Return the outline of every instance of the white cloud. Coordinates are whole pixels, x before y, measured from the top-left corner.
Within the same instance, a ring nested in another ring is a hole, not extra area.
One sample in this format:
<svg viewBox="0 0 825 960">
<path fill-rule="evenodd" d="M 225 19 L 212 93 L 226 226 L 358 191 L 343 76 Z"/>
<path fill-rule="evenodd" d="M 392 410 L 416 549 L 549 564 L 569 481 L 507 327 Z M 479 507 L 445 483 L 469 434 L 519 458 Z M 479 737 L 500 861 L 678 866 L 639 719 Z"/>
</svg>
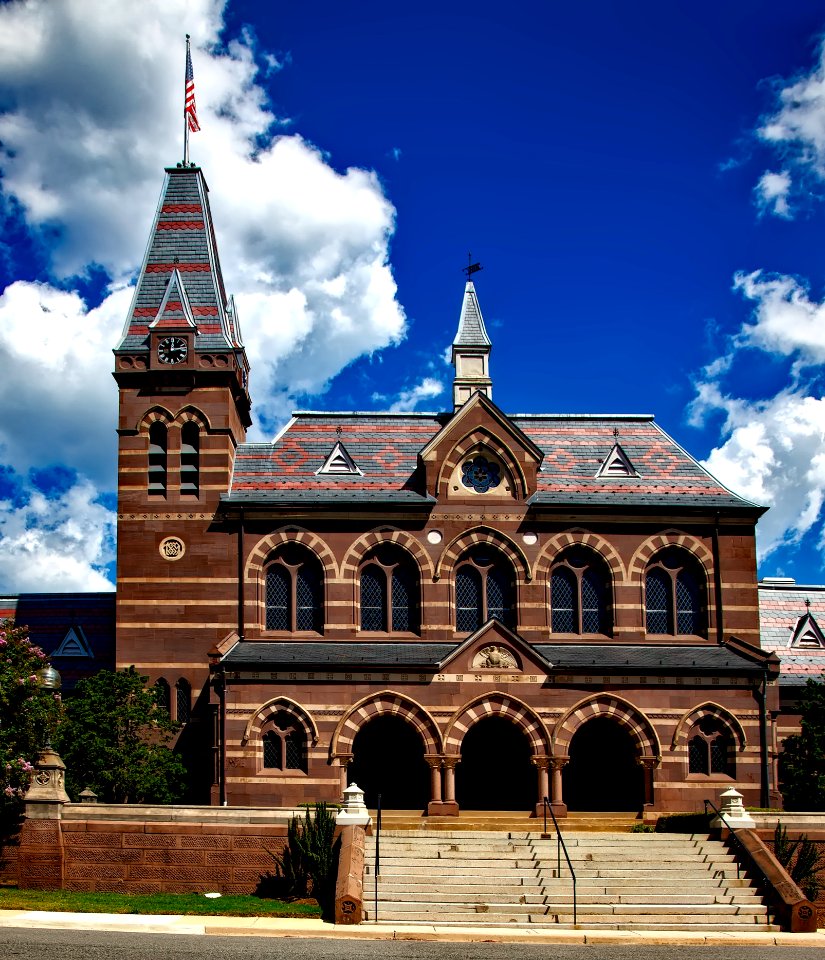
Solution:
<svg viewBox="0 0 825 960">
<path fill-rule="evenodd" d="M 788 218 L 793 214 L 788 201 L 791 194 L 804 192 L 806 182 L 825 180 L 825 42 L 820 47 L 818 61 L 811 71 L 791 80 L 778 90 L 776 111 L 762 121 L 757 133 L 764 142 L 776 148 L 783 160 L 784 169 L 780 174 L 768 172 L 763 175 L 756 190 L 757 201 L 764 210 L 769 210 L 781 217 Z"/>
<path fill-rule="evenodd" d="M 755 190 L 757 197 L 757 203 L 763 212 L 771 212 L 780 217 L 787 219 L 791 219 L 791 211 L 788 199 L 792 183 L 790 174 L 785 171 L 778 173 L 766 171 L 760 179 Z"/>
<path fill-rule="evenodd" d="M 748 274 L 740 273 L 735 276 L 734 288 L 756 304 L 753 315 L 754 322 L 743 325 L 737 340 L 737 346 L 753 346 L 773 354 L 789 357 L 795 355 L 797 368 L 825 362 L 825 304 L 811 300 L 808 288 L 795 278 L 784 275 L 768 275 L 760 270 Z"/>
<path fill-rule="evenodd" d="M 791 392 L 784 392 L 767 401 L 750 402 L 724 395 L 715 383 L 702 383 L 694 404 L 694 413 L 700 416 L 720 411 L 726 416 L 723 430 L 724 442 L 711 451 L 704 464 L 720 481 L 751 501 L 771 508 L 759 522 L 757 530 L 757 544 L 760 557 L 764 557 L 783 544 L 796 543 L 818 523 L 822 537 L 821 517 L 825 486 L 825 400 Z"/>
<path fill-rule="evenodd" d="M 408 412 L 414 410 L 418 404 L 424 401 L 441 395 L 445 391 L 442 383 L 433 377 L 425 377 L 417 384 L 399 392 L 395 400 L 391 401 L 387 408 L 390 412 Z M 378 394 L 373 394 L 373 400 L 384 403 L 387 398 Z"/>
<path fill-rule="evenodd" d="M 104 569 L 114 558 L 115 515 L 97 501 L 97 490 L 87 479 L 81 477 L 71 488 L 56 499 L 49 499 L 35 491 L 24 506 L 15 506 L 7 501 L 0 501 L 0 590 L 17 592 L 68 591 L 98 591 L 111 589 L 112 585 L 105 576 Z"/>
</svg>

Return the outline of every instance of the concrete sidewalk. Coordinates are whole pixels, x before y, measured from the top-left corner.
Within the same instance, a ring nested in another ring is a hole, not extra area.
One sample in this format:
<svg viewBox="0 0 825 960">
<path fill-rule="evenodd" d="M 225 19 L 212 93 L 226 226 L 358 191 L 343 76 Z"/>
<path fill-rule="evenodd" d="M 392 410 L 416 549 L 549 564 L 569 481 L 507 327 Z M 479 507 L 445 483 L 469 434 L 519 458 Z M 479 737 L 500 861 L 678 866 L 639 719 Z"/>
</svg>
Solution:
<svg viewBox="0 0 825 960">
<path fill-rule="evenodd" d="M 396 923 L 368 923 L 350 926 L 336 926 L 317 919 L 287 918 L 100 914 L 15 910 L 0 910 L 0 927 L 21 927 L 31 929 L 77 929 L 132 933 L 152 933 L 235 936 L 275 936 L 280 937 L 465 942 L 499 942 L 553 944 L 665 944 L 694 946 L 703 945 L 742 944 L 768 946 L 825 947 L 825 928 L 814 934 L 766 933 L 696 933 L 676 931 L 558 930 L 500 927 L 466 927 L 438 925 L 407 925 Z"/>
</svg>

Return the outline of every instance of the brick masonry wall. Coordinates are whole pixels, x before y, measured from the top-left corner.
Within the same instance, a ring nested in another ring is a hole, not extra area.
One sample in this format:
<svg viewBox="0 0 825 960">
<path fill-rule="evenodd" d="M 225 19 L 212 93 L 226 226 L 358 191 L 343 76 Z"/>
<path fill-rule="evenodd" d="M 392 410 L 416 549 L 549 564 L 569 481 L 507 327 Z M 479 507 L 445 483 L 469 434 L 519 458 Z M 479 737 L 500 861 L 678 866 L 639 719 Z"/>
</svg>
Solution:
<svg viewBox="0 0 825 960">
<path fill-rule="evenodd" d="M 253 894 L 262 873 L 274 870 L 273 854 L 284 849 L 286 825 L 263 825 L 110 821 L 65 821 L 60 821 L 63 848 L 64 890 L 111 891 L 135 894 L 165 892 L 175 893 L 216 892 L 227 894 Z"/>
</svg>

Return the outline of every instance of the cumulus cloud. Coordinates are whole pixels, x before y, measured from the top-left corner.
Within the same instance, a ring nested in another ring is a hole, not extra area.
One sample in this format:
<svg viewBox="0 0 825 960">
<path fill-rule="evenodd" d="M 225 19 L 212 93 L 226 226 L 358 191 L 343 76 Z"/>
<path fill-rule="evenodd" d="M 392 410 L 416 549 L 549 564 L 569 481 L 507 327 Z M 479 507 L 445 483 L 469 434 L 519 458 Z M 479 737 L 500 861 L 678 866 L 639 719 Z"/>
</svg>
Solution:
<svg viewBox="0 0 825 960">
<path fill-rule="evenodd" d="M 792 194 L 800 194 L 813 184 L 820 184 L 825 177 L 825 42 L 820 46 L 818 60 L 812 70 L 781 85 L 777 84 L 776 109 L 763 119 L 757 133 L 761 140 L 776 149 L 782 158 L 784 168 L 781 173 L 765 172 L 756 189 L 757 202 L 765 210 L 787 219 L 793 214 L 788 200 Z"/>
<path fill-rule="evenodd" d="M 61 591 L 94 591 L 109 590 L 112 586 L 105 574 L 105 568 L 114 558 L 115 515 L 99 502 L 97 489 L 85 478 L 80 479 L 57 498 L 48 498 L 39 491 L 33 491 L 25 504 L 0 500 L 0 587 L 18 592 Z"/>
<path fill-rule="evenodd" d="M 396 398 L 388 404 L 387 409 L 392 412 L 407 412 L 412 411 L 422 402 L 441 395 L 444 391 L 444 385 L 438 380 L 431 377 L 425 377 L 418 384 L 400 391 Z M 387 399 L 384 395 L 373 394 L 372 400 L 385 403 Z"/>
<path fill-rule="evenodd" d="M 226 37 L 223 18 L 225 0 L 144 0 L 139 4 L 113 4 L 105 0 L 13 0 L 0 6 L 0 170 L 3 210 L 22 221 L 47 258 L 50 283 L 13 282 L 0 297 L 0 463 L 14 463 L 20 470 L 57 461 L 77 468 L 103 489 L 110 489 L 114 474 L 116 396 L 111 378 L 112 352 L 128 309 L 129 289 L 145 246 L 162 179 L 162 167 L 182 159 L 182 91 L 183 31 L 191 33 L 200 130 L 191 138 L 191 158 L 205 169 L 227 288 L 234 292 L 252 366 L 254 439 L 268 438 L 301 395 L 321 393 L 344 366 L 404 339 L 406 320 L 388 262 L 396 213 L 373 172 L 355 168 L 336 170 L 329 158 L 273 113 L 260 78 L 284 68 L 290 56 L 258 51 L 251 33 Z M 70 289 L 93 270 L 110 281 L 99 302 L 86 303 Z M 72 554 L 90 583 L 97 583 L 96 549 Z M 27 514 L 32 538 L 39 529 L 54 530 L 33 506 Z M 57 582 L 42 578 L 39 589 L 57 589 Z"/>
</svg>

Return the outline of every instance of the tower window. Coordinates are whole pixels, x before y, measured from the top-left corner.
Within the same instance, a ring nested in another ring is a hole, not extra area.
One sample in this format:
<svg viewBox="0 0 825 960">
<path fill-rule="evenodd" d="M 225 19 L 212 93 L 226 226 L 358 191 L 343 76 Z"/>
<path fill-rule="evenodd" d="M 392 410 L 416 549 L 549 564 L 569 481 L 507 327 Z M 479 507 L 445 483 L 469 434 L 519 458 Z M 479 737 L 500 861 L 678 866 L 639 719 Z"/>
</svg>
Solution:
<svg viewBox="0 0 825 960">
<path fill-rule="evenodd" d="M 360 588 L 361 629 L 365 631 L 388 632 L 417 632 L 419 628 L 419 586 L 418 577 L 411 560 L 397 548 L 381 547 L 372 554 L 361 569 Z"/>
<path fill-rule="evenodd" d="M 458 632 L 473 632 L 489 619 L 495 617 L 507 626 L 515 626 L 515 588 L 512 574 L 505 561 L 483 550 L 475 550 L 458 566 L 455 579 L 456 613 L 456 628 Z"/>
<path fill-rule="evenodd" d="M 182 678 L 176 682 L 176 719 L 178 723 L 183 724 L 187 723 L 190 719 L 191 713 L 191 687 L 186 679 Z"/>
<path fill-rule="evenodd" d="M 154 687 L 157 705 L 168 713 L 171 711 L 171 701 L 170 688 L 168 683 L 164 678 L 160 678 L 155 682 Z"/>
<path fill-rule="evenodd" d="M 284 631 L 313 631 L 319 633 L 323 632 L 323 577 L 319 561 L 309 551 L 291 545 L 280 552 L 267 568 L 265 581 L 266 603 L 266 629 Z"/>
<path fill-rule="evenodd" d="M 704 593 L 696 562 L 689 554 L 677 548 L 662 551 L 647 568 L 645 583 L 646 624 L 648 633 L 671 635 L 701 635 L 706 631 Z"/>
<path fill-rule="evenodd" d="M 165 496 L 167 491 L 167 430 L 165 424 L 159 421 L 154 421 L 150 426 L 149 435 L 148 484 L 148 491 L 149 495 Z"/>
<path fill-rule="evenodd" d="M 184 424 L 181 433 L 180 473 L 180 490 L 182 494 L 199 496 L 199 429 L 197 424 L 191 421 Z"/>
<path fill-rule="evenodd" d="M 564 554 L 553 568 L 551 575 L 551 628 L 554 633 L 595 634 L 610 634 L 612 627 L 609 606 L 609 574 L 597 555 L 583 548 L 573 548 Z"/>
</svg>

